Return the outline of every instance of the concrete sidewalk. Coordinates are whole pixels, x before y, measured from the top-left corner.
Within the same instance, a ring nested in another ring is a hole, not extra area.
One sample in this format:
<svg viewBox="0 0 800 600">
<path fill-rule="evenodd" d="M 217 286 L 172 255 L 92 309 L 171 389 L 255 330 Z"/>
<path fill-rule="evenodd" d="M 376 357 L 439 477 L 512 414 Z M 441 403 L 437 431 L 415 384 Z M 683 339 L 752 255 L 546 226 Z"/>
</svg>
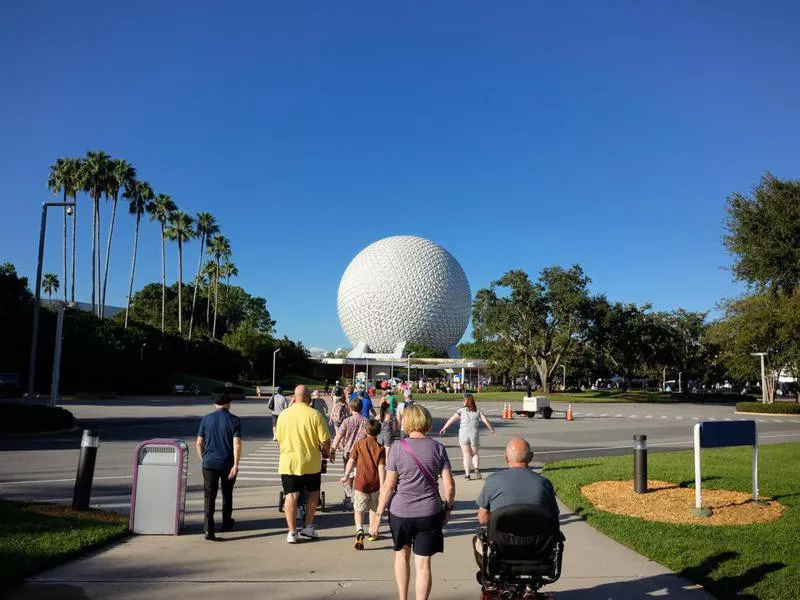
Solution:
<svg viewBox="0 0 800 600">
<path fill-rule="evenodd" d="M 353 549 L 353 514 L 341 510 L 341 486 L 336 483 L 324 484 L 329 510 L 316 518 L 321 539 L 294 545 L 286 544 L 286 522 L 277 509 L 277 487 L 244 488 L 235 492 L 236 531 L 219 535 L 224 541 L 208 542 L 202 538 L 202 501 L 191 497 L 187 507 L 186 534 L 179 536 L 136 536 L 37 576 L 4 596 L 11 600 L 154 600 L 217 600 L 224 596 L 237 600 L 268 598 L 272 600 L 336 598 L 358 600 L 392 599 L 398 597 L 393 576 L 393 555 L 387 526 L 384 521 L 381 539 L 360 552 Z M 696 600 L 711 598 L 702 589 L 597 532 L 562 505 L 562 528 L 567 539 L 561 580 L 542 590 L 553 592 L 559 600 L 663 597 Z M 457 480 L 456 509 L 450 524 L 446 527 L 445 554 L 434 557 L 432 599 L 479 599 L 480 593 L 470 541 L 476 527 L 474 502 L 483 482 Z M 411 595 L 413 599 L 413 566 Z"/>
</svg>

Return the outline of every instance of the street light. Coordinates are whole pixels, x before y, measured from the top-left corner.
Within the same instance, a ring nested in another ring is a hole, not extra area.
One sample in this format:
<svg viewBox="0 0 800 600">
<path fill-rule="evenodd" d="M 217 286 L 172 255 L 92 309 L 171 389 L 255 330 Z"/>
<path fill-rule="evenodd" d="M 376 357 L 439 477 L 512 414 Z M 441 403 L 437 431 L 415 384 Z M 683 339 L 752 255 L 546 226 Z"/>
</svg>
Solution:
<svg viewBox="0 0 800 600">
<path fill-rule="evenodd" d="M 276 360 L 276 356 L 279 352 L 281 348 L 277 348 L 273 353 L 272 377 L 272 390 L 273 396 L 275 393 L 275 380 Z"/>
<path fill-rule="evenodd" d="M 143 343 L 142 343 L 140 351 L 140 362 L 144 362 L 144 356 L 145 348 L 147 345 L 147 343 L 145 342 Z"/>
<path fill-rule="evenodd" d="M 750 354 L 753 356 L 760 356 L 761 376 L 762 403 L 766 403 L 766 396 L 765 373 L 765 360 L 766 352 L 755 352 Z"/>
<path fill-rule="evenodd" d="M 415 353 L 416 352 L 412 352 L 407 355 L 408 374 L 408 378 L 409 386 L 411 381 L 410 372 L 410 359 Z"/>
<path fill-rule="evenodd" d="M 39 239 L 37 271 L 34 289 L 35 291 L 35 301 L 33 309 L 33 315 L 31 345 L 29 364 L 27 398 L 27 402 L 30 402 L 34 395 L 35 375 L 37 349 L 40 302 L 41 296 L 40 296 L 42 272 L 45 238 L 47 211 L 48 207 L 63 207 L 69 212 L 75 206 L 75 202 L 44 202 L 42 205 L 42 210 Z"/>
</svg>

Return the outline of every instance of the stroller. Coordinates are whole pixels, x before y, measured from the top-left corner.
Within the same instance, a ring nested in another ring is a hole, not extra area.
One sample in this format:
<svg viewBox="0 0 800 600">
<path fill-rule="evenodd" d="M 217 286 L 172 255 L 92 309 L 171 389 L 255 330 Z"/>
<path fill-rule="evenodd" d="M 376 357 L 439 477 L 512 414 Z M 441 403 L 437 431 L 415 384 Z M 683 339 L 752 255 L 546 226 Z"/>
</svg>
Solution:
<svg viewBox="0 0 800 600">
<path fill-rule="evenodd" d="M 557 520 L 534 505 L 514 505 L 490 512 L 490 519 L 486 529 L 481 528 L 473 539 L 476 561 L 480 569 L 476 575 L 482 589 L 481 600 L 514 600 L 543 599 L 551 595 L 539 593 L 540 587 L 559 580 L 565 539 L 559 528 Z"/>
</svg>

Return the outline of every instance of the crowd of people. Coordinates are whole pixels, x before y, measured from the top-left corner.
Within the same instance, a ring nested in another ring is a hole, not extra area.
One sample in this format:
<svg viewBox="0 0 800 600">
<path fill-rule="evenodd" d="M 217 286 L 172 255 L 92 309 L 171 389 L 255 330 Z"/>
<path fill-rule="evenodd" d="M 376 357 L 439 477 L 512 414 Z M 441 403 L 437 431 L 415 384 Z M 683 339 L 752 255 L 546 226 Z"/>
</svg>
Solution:
<svg viewBox="0 0 800 600">
<path fill-rule="evenodd" d="M 456 487 L 451 464 L 445 445 L 429 436 L 433 422 L 430 412 L 415 400 L 411 387 L 388 387 L 376 393 L 377 410 L 364 385 L 342 387 L 338 381 L 332 390 L 331 407 L 317 390 L 310 392 L 306 386 L 299 384 L 287 398 L 279 388 L 269 401 L 275 441 L 279 449 L 279 472 L 285 500 L 284 507 L 289 544 L 320 537 L 314 523 L 326 461 L 335 461 L 338 452 L 345 468 L 341 480 L 346 508 L 353 511 L 356 550 L 363 550 L 367 542 L 378 541 L 383 516 L 387 516 L 394 552 L 394 572 L 400 600 L 408 598 L 412 553 L 415 571 L 415 598 L 428 598 L 432 587 L 431 557 L 444 551 L 443 527 L 453 511 Z M 215 410 L 201 420 L 196 446 L 203 465 L 204 489 L 204 531 L 206 540 L 217 540 L 214 522 L 216 495 L 221 487 L 223 500 L 221 532 L 234 529 L 232 494 L 242 452 L 240 420 L 230 412 L 230 399 L 223 393 L 215 401 Z M 490 475 L 477 501 L 477 520 L 485 526 L 490 512 L 510 503 L 532 498 L 550 508 L 557 523 L 558 511 L 551 482 L 527 468 L 534 456 L 527 441 L 516 437 L 507 444 L 505 457 L 510 469 Z M 441 436 L 458 420 L 465 479 L 482 478 L 479 468 L 480 426 L 482 422 L 494 436 L 492 424 L 477 407 L 473 395 L 465 393 L 463 403 L 438 432 Z M 302 506 L 301 523 L 298 528 L 298 508 Z"/>
</svg>

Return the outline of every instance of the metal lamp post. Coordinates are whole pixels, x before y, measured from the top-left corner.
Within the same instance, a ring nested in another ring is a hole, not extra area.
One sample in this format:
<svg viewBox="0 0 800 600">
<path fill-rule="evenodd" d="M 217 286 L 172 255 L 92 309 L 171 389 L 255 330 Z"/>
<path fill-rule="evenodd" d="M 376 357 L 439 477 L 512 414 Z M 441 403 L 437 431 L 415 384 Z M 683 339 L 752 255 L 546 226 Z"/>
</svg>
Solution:
<svg viewBox="0 0 800 600">
<path fill-rule="evenodd" d="M 411 357 L 416 353 L 412 352 L 407 355 L 408 377 L 409 386 L 411 381 L 410 372 L 410 361 Z"/>
<path fill-rule="evenodd" d="M 762 403 L 767 403 L 766 397 L 765 372 L 765 360 L 766 352 L 755 352 L 750 354 L 753 356 L 760 356 L 761 378 Z"/>
<path fill-rule="evenodd" d="M 565 365 L 562 364 L 561 367 L 562 367 L 563 377 L 562 384 L 563 382 L 563 388 L 565 392 L 566 390 L 566 370 Z"/>
<path fill-rule="evenodd" d="M 31 344 L 29 363 L 27 397 L 27 402 L 30 402 L 34 396 L 36 359 L 38 339 L 39 314 L 41 295 L 40 296 L 46 226 L 47 210 L 50 207 L 61 207 L 67 209 L 68 214 L 73 214 L 71 209 L 75 206 L 75 202 L 43 202 L 42 207 L 38 252 L 37 270 L 34 288 L 35 303 L 33 309 L 33 314 Z"/>
<path fill-rule="evenodd" d="M 277 348 L 273 353 L 272 377 L 272 391 L 274 396 L 275 390 L 275 381 L 276 361 L 276 357 L 278 353 L 280 350 L 280 348 Z"/>
</svg>

